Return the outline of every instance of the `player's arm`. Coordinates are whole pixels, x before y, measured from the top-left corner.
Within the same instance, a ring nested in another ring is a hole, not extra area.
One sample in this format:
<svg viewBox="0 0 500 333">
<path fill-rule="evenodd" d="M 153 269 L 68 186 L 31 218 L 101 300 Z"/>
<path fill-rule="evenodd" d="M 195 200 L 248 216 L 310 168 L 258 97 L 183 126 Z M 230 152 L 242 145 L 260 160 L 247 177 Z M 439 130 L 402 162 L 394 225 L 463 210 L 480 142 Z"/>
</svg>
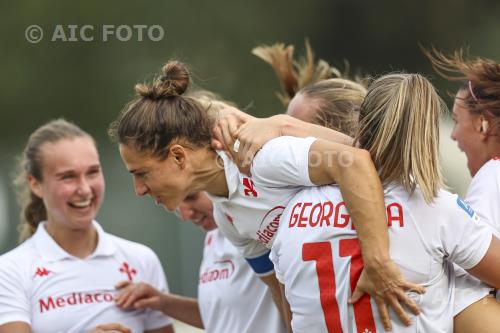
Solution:
<svg viewBox="0 0 500 333">
<path fill-rule="evenodd" d="M 468 272 L 484 282 L 495 288 L 500 288 L 500 242 L 498 238 L 492 235 L 492 240 L 486 253 L 479 263 L 473 267 L 467 270 Z"/>
<path fill-rule="evenodd" d="M 408 290 L 424 292 L 424 288 L 404 280 L 398 268 L 390 258 L 389 253 L 389 242 L 382 184 L 381 183 L 368 151 L 320 139 L 312 143 L 309 153 L 309 175 L 311 182 L 317 185 L 338 184 L 347 208 L 357 231 L 365 267 L 361 281 L 353 295 L 353 299 L 358 300 L 363 290 L 376 298 L 383 323 L 386 328 L 390 328 L 391 325 L 386 307 L 386 303 L 391 306 L 403 323 L 410 325 L 409 317 L 401 304 L 405 304 L 414 314 L 419 314 L 419 306 L 404 292 Z M 364 283 L 363 280 L 369 280 L 371 283 Z"/>
<path fill-rule="evenodd" d="M 242 122 L 238 122 L 231 117 L 227 117 L 217 126 L 214 132 L 215 142 L 222 142 L 218 145 L 214 145 L 215 148 L 224 148 L 232 157 L 237 164 L 241 171 L 247 172 L 248 168 L 257 152 L 261 149 L 264 144 L 274 138 L 282 136 L 305 137 L 310 136 L 342 144 L 353 145 L 353 139 L 347 135 L 329 128 L 322 126 L 302 121 L 287 115 L 276 115 L 268 118 L 249 118 Z M 239 152 L 235 153 L 232 149 L 237 138 L 240 145 Z"/>
<path fill-rule="evenodd" d="M 118 284 L 116 287 L 119 291 L 116 301 L 117 306 L 124 309 L 150 309 L 160 311 L 166 315 L 185 323 L 202 329 L 204 328 L 197 300 L 193 298 L 161 292 L 150 285 L 145 283 L 131 283 L 127 280 Z M 168 333 L 173 332 L 173 328 L 168 326 L 159 330 L 153 330 L 149 332 L 162 333 Z"/>
<path fill-rule="evenodd" d="M 454 333 L 462 333 L 477 332 L 492 333 L 498 331 L 498 320 L 500 313 L 500 303 L 492 296 L 487 296 L 469 306 L 454 317 Z"/>
<path fill-rule="evenodd" d="M 277 276 L 273 273 L 265 276 L 260 276 L 260 279 L 266 284 L 270 291 L 274 302 L 280 314 L 281 318 L 286 325 L 289 333 L 292 329 L 288 330 L 289 324 L 287 310 L 283 302 L 284 296 L 282 293 L 282 289 L 280 288 L 280 284 L 276 277 Z"/>
<path fill-rule="evenodd" d="M 14 332 L 19 333 L 33 333 L 29 324 L 24 322 L 9 322 L 11 323 L 7 323 L 0 326 L 0 333 L 10 333 Z"/>
<path fill-rule="evenodd" d="M 285 285 L 281 283 L 280 282 L 280 287 L 282 298 L 283 307 L 284 307 L 285 322 L 288 333 L 292 332 L 291 319 L 292 321 L 292 314 L 290 305 L 285 295 Z"/>
</svg>

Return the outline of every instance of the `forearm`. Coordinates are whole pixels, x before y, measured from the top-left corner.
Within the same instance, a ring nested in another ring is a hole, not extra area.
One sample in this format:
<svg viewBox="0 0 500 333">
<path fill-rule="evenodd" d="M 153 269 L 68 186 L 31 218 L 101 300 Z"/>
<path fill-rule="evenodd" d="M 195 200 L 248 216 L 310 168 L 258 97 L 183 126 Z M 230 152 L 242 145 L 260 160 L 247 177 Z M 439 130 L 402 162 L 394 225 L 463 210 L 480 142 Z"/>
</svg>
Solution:
<svg viewBox="0 0 500 333">
<path fill-rule="evenodd" d="M 203 323 L 201 316 L 197 299 L 182 296 L 178 295 L 168 294 L 162 294 L 162 307 L 161 311 L 165 314 L 175 319 L 195 327 L 203 329 L 204 328 Z"/>
<path fill-rule="evenodd" d="M 385 207 L 383 189 L 379 178 L 371 160 L 369 153 L 365 151 L 352 148 L 353 155 L 352 164 L 338 167 L 338 183 L 345 203 L 357 232 L 365 265 L 367 269 L 376 269 L 385 263 L 389 258 L 389 240 Z"/>
<path fill-rule="evenodd" d="M 285 308 L 283 304 L 283 298 L 279 282 L 276 277 L 274 273 L 268 276 L 260 277 L 262 281 L 266 284 L 270 291 L 274 302 L 280 314 L 281 318 L 285 324 L 287 321 L 287 317 L 285 312 Z"/>
<path fill-rule="evenodd" d="M 347 145 L 353 145 L 353 139 L 349 136 L 342 133 L 326 127 L 302 121 L 287 115 L 277 115 L 272 117 L 271 117 L 279 126 L 281 135 L 283 136 L 306 137 L 311 136 L 329 141 Z"/>
</svg>

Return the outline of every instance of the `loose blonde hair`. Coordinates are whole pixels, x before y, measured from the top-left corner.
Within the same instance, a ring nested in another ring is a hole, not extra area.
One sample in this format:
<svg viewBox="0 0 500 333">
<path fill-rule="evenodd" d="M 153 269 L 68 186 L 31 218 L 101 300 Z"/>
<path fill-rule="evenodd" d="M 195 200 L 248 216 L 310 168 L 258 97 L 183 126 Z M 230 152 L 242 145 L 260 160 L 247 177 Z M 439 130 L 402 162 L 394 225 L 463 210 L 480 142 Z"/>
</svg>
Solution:
<svg viewBox="0 0 500 333">
<path fill-rule="evenodd" d="M 430 203 L 436 197 L 438 190 L 444 186 L 439 159 L 439 119 L 442 112 L 446 107 L 429 81 L 424 77 L 418 74 L 397 73 L 383 76 L 376 80 L 370 85 L 365 99 L 361 107 L 359 129 L 355 141 L 359 143 L 361 148 L 367 149 L 371 155 L 383 184 L 395 182 L 401 185 L 410 194 L 414 192 L 418 185 L 426 202 Z"/>
<path fill-rule="evenodd" d="M 348 65 L 346 61 L 346 70 L 342 72 L 321 59 L 316 62 L 312 48 L 306 39 L 306 55 L 301 57 L 297 60 L 294 59 L 294 46 L 280 43 L 269 46 L 260 46 L 253 49 L 252 53 L 260 58 L 270 65 L 276 74 L 282 89 L 281 93 L 276 94 L 286 108 L 295 94 L 303 94 L 311 103 L 311 107 L 315 112 L 312 123 L 337 130 L 353 137 L 356 131 L 360 106 L 366 93 L 365 81 L 358 77 L 351 79 L 348 73 Z"/>
</svg>

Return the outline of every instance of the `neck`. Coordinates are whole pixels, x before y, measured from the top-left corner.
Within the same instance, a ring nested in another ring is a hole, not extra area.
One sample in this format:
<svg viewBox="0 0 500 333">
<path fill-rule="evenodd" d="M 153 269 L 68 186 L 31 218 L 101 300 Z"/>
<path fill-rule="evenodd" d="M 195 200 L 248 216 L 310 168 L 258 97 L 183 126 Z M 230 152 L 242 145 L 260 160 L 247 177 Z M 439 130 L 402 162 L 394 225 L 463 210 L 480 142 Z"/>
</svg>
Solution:
<svg viewBox="0 0 500 333">
<path fill-rule="evenodd" d="M 488 151 L 489 159 L 491 159 L 500 157 L 500 141 L 499 143 L 498 137 L 494 137 L 494 139 L 497 139 L 496 141 L 491 143 L 488 148 Z"/>
<path fill-rule="evenodd" d="M 194 174 L 195 179 L 194 186 L 198 191 L 206 191 L 213 195 L 227 197 L 229 192 L 225 175 L 223 161 L 214 151 L 208 150 L 199 158 L 199 162 L 195 169 Z"/>
<path fill-rule="evenodd" d="M 46 229 L 49 234 L 60 247 L 68 253 L 73 256 L 83 259 L 87 257 L 94 252 L 97 246 L 98 238 L 97 230 L 93 226 L 89 228 L 82 230 L 69 229 L 69 228 L 58 225 L 54 222 L 49 221 L 46 225 Z"/>
</svg>

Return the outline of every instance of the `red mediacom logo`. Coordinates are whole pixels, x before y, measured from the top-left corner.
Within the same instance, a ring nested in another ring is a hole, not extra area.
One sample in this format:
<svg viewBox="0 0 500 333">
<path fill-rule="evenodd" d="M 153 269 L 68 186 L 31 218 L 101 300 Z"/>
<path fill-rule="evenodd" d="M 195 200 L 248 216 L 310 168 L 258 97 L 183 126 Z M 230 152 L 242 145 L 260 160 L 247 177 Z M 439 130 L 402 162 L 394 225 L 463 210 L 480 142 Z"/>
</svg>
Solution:
<svg viewBox="0 0 500 333">
<path fill-rule="evenodd" d="M 137 274 L 137 273 L 136 269 L 130 267 L 128 263 L 126 262 L 125 261 L 119 269 L 120 272 L 123 273 L 127 274 L 127 277 L 129 281 L 131 281 L 133 280 L 133 276 Z"/>
<path fill-rule="evenodd" d="M 271 245 L 274 238 L 279 227 L 280 221 L 281 216 L 285 208 L 284 206 L 276 206 L 267 212 L 260 224 L 259 229 L 256 234 L 257 240 L 267 246 Z"/>
<path fill-rule="evenodd" d="M 52 271 L 45 269 L 47 268 L 41 267 L 37 267 L 36 271 L 34 275 L 34 277 L 38 276 L 43 277 L 48 276 Z"/>
<path fill-rule="evenodd" d="M 211 267 L 207 267 L 204 272 L 200 275 L 199 284 L 203 284 L 215 281 L 229 279 L 235 270 L 235 265 L 231 259 L 222 260 L 214 261 Z"/>
</svg>

